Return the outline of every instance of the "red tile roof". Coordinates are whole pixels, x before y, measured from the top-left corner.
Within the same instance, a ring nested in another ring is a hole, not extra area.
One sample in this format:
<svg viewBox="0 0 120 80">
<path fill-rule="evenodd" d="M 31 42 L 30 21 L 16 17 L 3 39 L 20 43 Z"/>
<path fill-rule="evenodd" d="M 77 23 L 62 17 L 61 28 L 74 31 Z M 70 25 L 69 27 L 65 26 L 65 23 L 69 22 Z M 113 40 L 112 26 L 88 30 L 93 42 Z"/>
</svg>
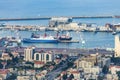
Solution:
<svg viewBox="0 0 120 80">
<path fill-rule="evenodd" d="M 34 61 L 34 64 L 44 64 L 44 62 L 40 61 Z"/>
<path fill-rule="evenodd" d="M 79 74 L 79 71 L 71 71 L 72 74 Z"/>
<path fill-rule="evenodd" d="M 115 67 L 116 68 L 120 68 L 120 66 L 110 66 L 109 68 Z"/>
<path fill-rule="evenodd" d="M 0 69 L 0 74 L 6 74 L 10 72 L 8 69 Z"/>
<path fill-rule="evenodd" d="M 120 68 L 120 66 L 115 66 L 116 68 Z"/>
<path fill-rule="evenodd" d="M 1 64 L 6 65 L 8 63 L 6 62 L 1 62 Z"/>
</svg>

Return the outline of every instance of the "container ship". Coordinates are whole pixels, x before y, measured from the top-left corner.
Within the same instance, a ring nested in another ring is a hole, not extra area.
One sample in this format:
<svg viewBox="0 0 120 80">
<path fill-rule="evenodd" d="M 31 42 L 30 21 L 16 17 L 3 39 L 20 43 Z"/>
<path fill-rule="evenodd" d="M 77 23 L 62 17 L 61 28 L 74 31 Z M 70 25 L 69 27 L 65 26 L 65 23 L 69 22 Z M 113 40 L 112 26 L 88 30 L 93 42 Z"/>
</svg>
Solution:
<svg viewBox="0 0 120 80">
<path fill-rule="evenodd" d="M 59 40 L 54 37 L 52 36 L 47 36 L 46 32 L 44 35 L 45 36 L 42 36 L 32 33 L 31 38 L 23 38 L 23 40 L 21 41 L 28 43 L 57 43 L 58 41 Z"/>
</svg>

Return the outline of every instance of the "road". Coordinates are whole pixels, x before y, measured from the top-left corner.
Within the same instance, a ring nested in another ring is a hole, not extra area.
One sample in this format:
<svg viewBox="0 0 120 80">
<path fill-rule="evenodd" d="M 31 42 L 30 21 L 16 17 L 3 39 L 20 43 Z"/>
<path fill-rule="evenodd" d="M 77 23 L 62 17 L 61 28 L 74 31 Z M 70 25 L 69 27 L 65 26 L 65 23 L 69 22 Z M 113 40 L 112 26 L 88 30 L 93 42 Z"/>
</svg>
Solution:
<svg viewBox="0 0 120 80">
<path fill-rule="evenodd" d="M 47 80 L 54 80 L 57 76 L 57 75 L 61 73 L 63 68 L 67 67 L 67 62 L 63 63 L 61 66 L 60 64 L 60 68 L 59 66 L 56 70 L 52 70 L 54 71 L 48 73 L 46 79 Z"/>
</svg>

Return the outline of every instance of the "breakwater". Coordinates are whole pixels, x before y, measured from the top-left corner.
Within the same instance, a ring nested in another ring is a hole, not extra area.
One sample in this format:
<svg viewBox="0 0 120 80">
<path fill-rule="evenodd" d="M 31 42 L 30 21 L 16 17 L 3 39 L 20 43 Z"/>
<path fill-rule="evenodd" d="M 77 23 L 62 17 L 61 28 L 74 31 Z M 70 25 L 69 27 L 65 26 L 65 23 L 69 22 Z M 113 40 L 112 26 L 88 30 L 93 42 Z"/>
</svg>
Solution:
<svg viewBox="0 0 120 80">
<path fill-rule="evenodd" d="M 0 18 L 0 21 L 16 21 L 29 20 L 48 20 L 55 17 L 62 17 L 60 16 L 50 16 L 52 17 L 46 16 L 48 17 L 44 16 L 46 17 L 33 17 L 29 18 L 31 17 L 26 18 L 28 17 L 24 18 Z M 120 16 L 118 15 L 104 15 L 106 16 L 102 15 L 104 16 L 61 16 L 64 17 L 75 19 L 88 18 L 120 18 Z"/>
</svg>

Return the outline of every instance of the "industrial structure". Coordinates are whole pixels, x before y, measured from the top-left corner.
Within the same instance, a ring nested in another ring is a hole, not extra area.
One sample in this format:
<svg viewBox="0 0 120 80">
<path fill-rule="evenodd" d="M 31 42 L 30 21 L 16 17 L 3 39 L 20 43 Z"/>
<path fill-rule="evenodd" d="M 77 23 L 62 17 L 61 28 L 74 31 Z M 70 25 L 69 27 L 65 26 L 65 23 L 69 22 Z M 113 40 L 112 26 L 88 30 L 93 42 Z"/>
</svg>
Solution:
<svg viewBox="0 0 120 80">
<path fill-rule="evenodd" d="M 49 27 L 57 27 L 59 25 L 64 24 L 62 25 L 67 24 L 68 24 L 72 22 L 72 18 L 62 17 L 54 17 L 50 19 L 49 23 Z"/>
</svg>

